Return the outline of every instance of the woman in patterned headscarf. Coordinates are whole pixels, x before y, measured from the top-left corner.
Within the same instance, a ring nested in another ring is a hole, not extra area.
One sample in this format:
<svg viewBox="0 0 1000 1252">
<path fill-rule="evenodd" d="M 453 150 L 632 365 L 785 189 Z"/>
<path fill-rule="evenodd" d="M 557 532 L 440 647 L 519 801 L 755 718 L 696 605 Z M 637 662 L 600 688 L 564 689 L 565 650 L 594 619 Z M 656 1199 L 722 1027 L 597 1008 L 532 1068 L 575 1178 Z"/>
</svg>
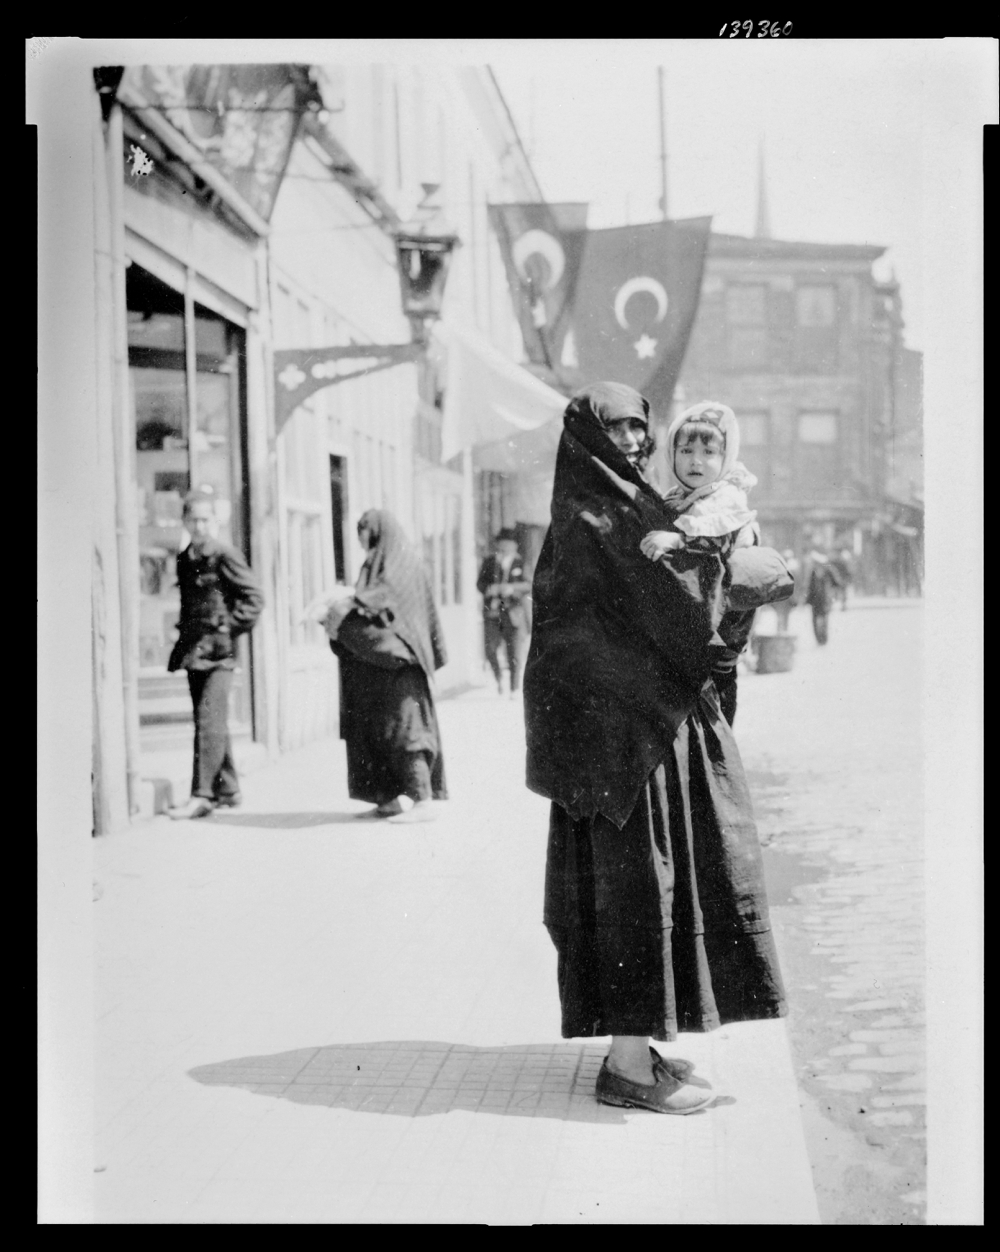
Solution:
<svg viewBox="0 0 1000 1252">
<path fill-rule="evenodd" d="M 660 1057 L 648 1040 L 673 1041 L 679 1031 L 710 1031 L 723 1023 L 780 1016 L 786 1012 L 763 884 L 761 856 L 744 773 L 730 727 L 721 712 L 712 672 L 723 616 L 787 595 L 791 582 L 778 554 L 759 547 L 737 549 L 727 561 L 719 551 L 680 551 L 669 564 L 646 561 L 639 547 L 644 534 L 670 525 L 674 514 L 636 468 L 649 427 L 649 405 L 637 392 L 621 384 L 599 383 L 577 394 L 566 410 L 556 465 L 551 524 L 537 563 L 533 587 L 535 620 L 524 685 L 528 786 L 551 800 L 544 920 L 557 949 L 563 1037 L 612 1036 L 612 1045 L 596 1083 L 601 1102 L 668 1113 L 690 1113 L 714 1098 L 687 1062 Z"/>
<path fill-rule="evenodd" d="M 432 676 L 447 660 L 440 624 L 425 571 L 397 520 L 388 511 L 368 510 L 358 522 L 359 539 L 368 553 L 352 596 L 338 601 L 328 613 L 325 623 L 332 649 L 340 660 L 341 692 L 340 735 L 346 741 L 349 796 L 376 804 L 365 816 L 384 818 L 394 822 L 429 821 L 434 815 L 431 800 L 446 798 L 440 736 L 431 690 Z M 400 801 L 405 796 L 414 802 L 407 810 Z"/>
</svg>

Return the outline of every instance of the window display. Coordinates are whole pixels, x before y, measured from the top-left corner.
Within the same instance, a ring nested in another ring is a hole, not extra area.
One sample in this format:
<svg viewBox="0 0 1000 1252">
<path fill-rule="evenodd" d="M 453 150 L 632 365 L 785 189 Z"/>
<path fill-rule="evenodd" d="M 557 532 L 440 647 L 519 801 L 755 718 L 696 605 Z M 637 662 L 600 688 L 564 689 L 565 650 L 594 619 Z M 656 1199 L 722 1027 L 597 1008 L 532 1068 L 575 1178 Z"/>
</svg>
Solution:
<svg viewBox="0 0 1000 1252">
<path fill-rule="evenodd" d="M 243 482 L 239 380 L 242 332 L 219 317 L 195 305 L 195 412 L 191 421 L 185 351 L 184 298 L 133 263 L 127 272 L 130 401 L 134 421 L 140 591 L 139 604 L 140 722 L 143 727 L 191 721 L 191 709 L 184 674 L 168 674 L 165 666 L 175 639 L 180 606 L 175 558 L 190 540 L 182 520 L 182 499 L 191 488 L 208 488 L 215 497 L 220 541 L 244 547 L 242 520 Z M 242 663 L 234 682 L 231 717 L 234 724 L 250 727 L 249 647 L 244 639 Z"/>
</svg>

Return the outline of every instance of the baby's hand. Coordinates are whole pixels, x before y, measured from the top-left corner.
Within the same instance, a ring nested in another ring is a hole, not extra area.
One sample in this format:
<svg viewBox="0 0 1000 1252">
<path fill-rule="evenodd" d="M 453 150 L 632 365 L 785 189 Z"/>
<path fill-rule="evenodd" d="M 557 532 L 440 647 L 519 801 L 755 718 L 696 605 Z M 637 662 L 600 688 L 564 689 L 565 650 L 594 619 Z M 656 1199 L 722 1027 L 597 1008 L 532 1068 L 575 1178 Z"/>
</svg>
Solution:
<svg viewBox="0 0 1000 1252">
<path fill-rule="evenodd" d="M 640 543 L 640 550 L 649 560 L 657 560 L 671 550 L 681 547 L 683 543 L 683 536 L 678 533 L 666 531 L 653 531 L 644 536 Z"/>
</svg>

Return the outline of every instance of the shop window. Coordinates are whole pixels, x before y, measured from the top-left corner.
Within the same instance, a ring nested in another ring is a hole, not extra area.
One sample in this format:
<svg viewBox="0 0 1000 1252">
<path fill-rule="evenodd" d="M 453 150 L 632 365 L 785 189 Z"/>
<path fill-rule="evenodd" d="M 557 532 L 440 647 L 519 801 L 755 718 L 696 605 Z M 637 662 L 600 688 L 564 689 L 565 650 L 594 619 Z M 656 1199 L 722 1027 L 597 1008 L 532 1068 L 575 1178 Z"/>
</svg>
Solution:
<svg viewBox="0 0 1000 1252">
<path fill-rule="evenodd" d="M 836 371 L 838 362 L 837 288 L 832 284 L 798 285 L 795 295 L 796 319 L 796 369 L 805 373 L 832 373 Z"/>
<path fill-rule="evenodd" d="M 435 602 L 439 607 L 462 603 L 461 502 L 461 496 L 456 492 L 428 491 L 423 496 L 420 509 L 421 531 L 421 549 Z"/>
<path fill-rule="evenodd" d="M 312 512 L 297 508 L 287 510 L 288 607 L 289 611 L 289 640 L 293 647 L 325 643 L 325 634 L 321 625 L 303 619 L 306 608 L 323 590 L 323 562 L 322 519 L 319 511 Z"/>
<path fill-rule="evenodd" d="M 244 430 L 240 379 L 243 353 L 242 331 L 195 304 L 195 371 L 189 379 L 185 346 L 184 297 L 133 263 L 126 271 L 127 322 L 130 398 L 135 440 L 139 571 L 139 678 L 140 722 L 146 726 L 192 718 L 184 674 L 167 674 L 166 665 L 175 640 L 180 607 L 175 558 L 188 541 L 182 518 L 183 497 L 192 486 L 208 488 L 214 497 L 220 540 L 245 547 L 243 450 Z M 230 715 L 236 728 L 250 725 L 249 644 L 243 640 Z M 194 413 L 189 412 L 190 393 L 194 392 Z"/>
</svg>

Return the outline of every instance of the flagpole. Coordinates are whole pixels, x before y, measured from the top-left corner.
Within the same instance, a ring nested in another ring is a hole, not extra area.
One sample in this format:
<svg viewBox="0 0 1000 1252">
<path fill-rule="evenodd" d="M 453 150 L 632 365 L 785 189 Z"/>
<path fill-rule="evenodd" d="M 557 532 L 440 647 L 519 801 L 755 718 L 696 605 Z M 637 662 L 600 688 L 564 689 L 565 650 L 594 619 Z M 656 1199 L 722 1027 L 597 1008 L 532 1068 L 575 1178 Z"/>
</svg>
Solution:
<svg viewBox="0 0 1000 1252">
<path fill-rule="evenodd" d="M 668 220 L 667 177 L 667 167 L 664 90 L 664 68 L 660 65 L 657 70 L 658 82 L 659 110 L 660 142 L 661 192 L 661 202 L 662 216 L 664 221 Z"/>
</svg>

